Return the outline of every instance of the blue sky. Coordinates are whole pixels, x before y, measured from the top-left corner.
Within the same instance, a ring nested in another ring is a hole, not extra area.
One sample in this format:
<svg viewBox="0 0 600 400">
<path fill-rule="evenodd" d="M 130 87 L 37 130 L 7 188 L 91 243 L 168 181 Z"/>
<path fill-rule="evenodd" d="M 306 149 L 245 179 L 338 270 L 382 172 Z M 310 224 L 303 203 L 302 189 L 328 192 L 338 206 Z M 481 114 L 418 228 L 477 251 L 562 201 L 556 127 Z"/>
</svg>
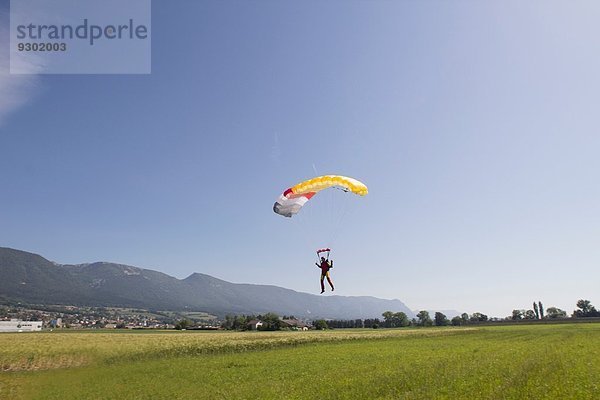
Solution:
<svg viewBox="0 0 600 400">
<path fill-rule="evenodd" d="M 594 2 L 396 2 L 154 1 L 152 5 L 152 75 L 55 75 L 17 76 L 8 74 L 8 8 L 3 0 L 0 36 L 0 245 L 36 252 L 62 264 L 106 260 L 159 270 L 180 278 L 199 271 L 233 282 L 266 283 L 317 294 L 319 272 L 313 264 L 313 250 L 322 245 L 334 245 L 336 294 L 399 298 L 413 309 L 454 309 L 503 317 L 538 300 L 571 312 L 579 298 L 600 302 L 600 184 L 600 77 L 600 7 Z M 366 198 L 349 198 L 342 193 L 321 193 L 312 200 L 299 218 L 285 219 L 272 213 L 272 203 L 285 188 L 316 174 L 345 174 L 365 181 L 371 191 Z"/>
</svg>

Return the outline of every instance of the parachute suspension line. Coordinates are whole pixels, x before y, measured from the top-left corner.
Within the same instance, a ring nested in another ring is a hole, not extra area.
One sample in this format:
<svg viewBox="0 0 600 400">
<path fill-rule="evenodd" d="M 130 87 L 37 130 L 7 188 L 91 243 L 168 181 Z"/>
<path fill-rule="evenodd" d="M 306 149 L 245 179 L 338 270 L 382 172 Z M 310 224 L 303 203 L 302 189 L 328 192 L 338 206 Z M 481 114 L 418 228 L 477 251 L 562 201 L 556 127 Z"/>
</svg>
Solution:
<svg viewBox="0 0 600 400">
<path fill-rule="evenodd" d="M 332 229 L 329 241 L 329 248 L 333 247 L 343 221 L 347 215 L 348 209 L 348 196 L 343 196 L 344 198 L 341 203 L 339 209 L 335 219 L 332 224 Z"/>
<path fill-rule="evenodd" d="M 311 249 L 316 245 L 312 239 L 314 236 L 314 228 L 312 223 L 314 220 L 314 211 L 310 204 L 308 204 L 303 208 L 303 212 L 295 214 L 293 218 L 289 222 L 295 225 L 295 229 L 293 231 L 294 236 L 298 236 L 298 239 L 300 246 L 306 249 Z"/>
<path fill-rule="evenodd" d="M 368 194 L 368 188 L 361 182 L 353 178 L 337 175 L 322 175 L 300 182 L 288 188 L 278 197 L 273 206 L 273 212 L 284 217 L 291 218 L 300 213 L 296 218 L 300 219 L 300 227 L 304 230 L 310 229 L 308 222 L 318 216 L 329 221 L 325 227 L 321 226 L 317 235 L 322 239 L 329 239 L 328 242 L 333 242 L 348 211 L 347 204 L 348 198 L 343 198 L 341 207 L 336 207 L 333 199 L 339 200 L 334 196 L 335 192 L 331 190 L 329 196 L 316 196 L 325 197 L 323 207 L 319 207 L 314 210 L 309 205 L 308 215 L 303 217 L 300 211 L 315 195 L 326 189 L 333 188 L 353 195 L 364 196 Z M 303 235 L 303 240 L 308 240 L 314 237 L 314 229 L 306 235 Z M 316 173 L 316 166 L 312 165 Z M 320 242 L 321 246 L 325 243 Z"/>
<path fill-rule="evenodd" d="M 333 229 L 335 214 L 335 192 L 333 191 L 329 191 L 328 195 L 329 199 L 329 212 L 328 225 L 329 223 L 328 230 L 328 239 L 333 235 L 333 231 L 330 230 Z"/>
<path fill-rule="evenodd" d="M 336 186 L 332 186 L 332 189 L 336 189 L 338 192 L 333 190 L 329 191 L 328 199 L 329 205 L 328 203 L 329 212 L 326 230 L 327 232 L 326 243 L 330 248 L 334 246 L 334 241 L 338 234 L 341 226 L 347 214 L 347 208 L 349 199 L 347 195 L 350 191 L 344 187 Z M 341 195 L 342 199 L 339 198 Z"/>
<path fill-rule="evenodd" d="M 330 191 L 332 200 L 331 221 L 330 234 L 328 239 L 330 249 L 332 246 L 335 238 L 340 225 L 340 221 L 343 216 L 344 209 L 348 198 L 345 193 L 341 193 L 333 191 Z M 344 191 L 341 188 L 335 187 L 334 188 Z M 342 199 L 338 199 L 341 195 Z"/>
<path fill-rule="evenodd" d="M 314 208 L 311 204 L 307 204 L 306 209 L 307 212 L 304 214 L 300 213 L 296 214 L 302 218 L 303 226 L 303 238 L 307 249 L 311 249 L 315 247 L 314 236 L 314 224 L 315 216 L 315 212 Z"/>
<path fill-rule="evenodd" d="M 331 246 L 331 240 L 335 233 L 336 217 L 336 212 L 339 213 L 340 209 L 336 209 L 334 205 L 336 204 L 335 200 L 337 193 L 333 190 L 329 192 L 331 204 L 329 222 L 330 226 L 328 228 L 328 232 L 329 232 L 328 236 L 327 241 L 328 246 Z"/>
</svg>

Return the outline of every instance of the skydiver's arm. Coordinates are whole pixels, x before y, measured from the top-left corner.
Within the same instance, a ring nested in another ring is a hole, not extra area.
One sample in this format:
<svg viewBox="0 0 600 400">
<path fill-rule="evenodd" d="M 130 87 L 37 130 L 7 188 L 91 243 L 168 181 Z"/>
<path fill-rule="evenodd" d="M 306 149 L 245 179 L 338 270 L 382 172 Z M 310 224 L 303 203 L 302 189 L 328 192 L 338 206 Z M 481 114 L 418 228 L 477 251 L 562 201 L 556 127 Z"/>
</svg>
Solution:
<svg viewBox="0 0 600 400">
<path fill-rule="evenodd" d="M 320 268 L 320 265 L 317 263 L 314 264 L 319 268 Z"/>
<path fill-rule="evenodd" d="M 333 260 L 330 260 L 330 268 L 333 268 Z"/>
</svg>

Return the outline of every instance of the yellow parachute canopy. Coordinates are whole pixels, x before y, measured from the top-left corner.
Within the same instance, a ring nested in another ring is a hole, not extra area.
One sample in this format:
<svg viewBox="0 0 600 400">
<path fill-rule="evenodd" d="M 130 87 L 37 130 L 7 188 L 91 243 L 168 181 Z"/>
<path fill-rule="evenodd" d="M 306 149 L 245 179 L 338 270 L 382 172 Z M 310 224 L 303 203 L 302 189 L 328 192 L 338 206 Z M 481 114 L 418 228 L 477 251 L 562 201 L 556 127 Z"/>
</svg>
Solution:
<svg viewBox="0 0 600 400">
<path fill-rule="evenodd" d="M 310 179 L 297 184 L 283 192 L 275 203 L 273 207 L 274 212 L 283 216 L 290 217 L 299 212 L 303 205 L 313 196 L 318 192 L 325 189 L 333 187 L 341 188 L 342 190 L 356 194 L 364 197 L 368 192 L 367 186 L 361 182 L 353 178 L 337 175 L 326 175 Z"/>
<path fill-rule="evenodd" d="M 297 184 L 291 188 L 292 192 L 296 194 L 300 194 L 312 192 L 317 192 L 332 187 L 340 187 L 355 194 L 363 196 L 368 193 L 368 189 L 366 185 L 355 179 L 348 177 L 337 175 L 326 175 L 313 178 Z"/>
</svg>

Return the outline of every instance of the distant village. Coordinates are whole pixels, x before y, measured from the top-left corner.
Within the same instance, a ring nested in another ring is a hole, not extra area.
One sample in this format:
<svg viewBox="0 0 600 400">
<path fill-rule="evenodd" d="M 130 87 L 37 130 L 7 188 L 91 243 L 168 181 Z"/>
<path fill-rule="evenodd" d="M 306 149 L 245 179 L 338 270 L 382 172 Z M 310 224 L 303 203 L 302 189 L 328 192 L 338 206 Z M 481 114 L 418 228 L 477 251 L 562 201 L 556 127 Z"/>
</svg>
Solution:
<svg viewBox="0 0 600 400">
<path fill-rule="evenodd" d="M 0 305 L 0 332 L 19 332 L 62 329 L 154 329 L 207 330 L 229 329 L 244 330 L 274 330 L 278 329 L 307 330 L 313 326 L 308 322 L 299 320 L 292 316 L 286 316 L 280 317 L 275 314 L 270 313 L 263 316 L 227 316 L 223 321 L 209 314 L 195 312 L 185 313 L 150 311 L 140 309 L 67 306 L 58 305 L 51 306 L 18 305 Z"/>
<path fill-rule="evenodd" d="M 228 315 L 221 319 L 209 314 L 198 312 L 170 312 L 125 308 L 84 307 L 58 305 L 50 306 L 13 304 L 11 305 L 0 305 L 0 332 L 21 332 L 66 329 L 124 329 L 139 330 L 143 329 L 206 330 L 287 330 L 306 331 L 312 329 L 325 329 L 329 327 L 362 327 L 380 323 L 379 319 L 367 320 L 339 321 L 328 321 L 322 320 L 312 321 L 299 319 L 291 315 L 280 316 L 274 313 L 267 313 L 263 315 Z"/>
<path fill-rule="evenodd" d="M 9 306 L 0 306 L 0 331 L 38 330 L 45 329 L 175 329 L 178 320 L 183 319 L 184 316 L 173 314 L 159 314 L 145 310 L 118 308 L 84 307 L 70 306 L 34 306 L 13 305 Z M 189 327 L 200 327 L 216 329 L 219 325 L 219 321 L 215 319 L 201 320 L 187 319 L 194 322 Z M 39 322 L 32 326 L 31 322 Z"/>
</svg>

